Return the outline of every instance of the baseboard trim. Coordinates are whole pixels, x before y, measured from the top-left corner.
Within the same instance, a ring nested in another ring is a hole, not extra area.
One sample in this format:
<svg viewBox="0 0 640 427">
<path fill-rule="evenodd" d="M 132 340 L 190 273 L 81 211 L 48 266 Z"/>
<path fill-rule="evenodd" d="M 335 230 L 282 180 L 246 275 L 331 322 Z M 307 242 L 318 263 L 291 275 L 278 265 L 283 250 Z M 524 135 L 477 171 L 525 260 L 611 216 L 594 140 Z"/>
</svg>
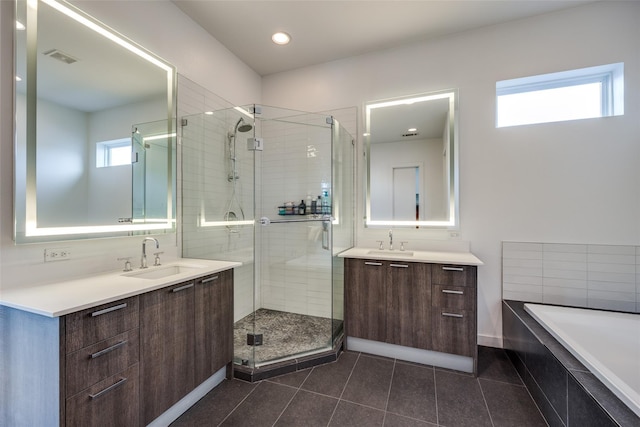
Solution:
<svg viewBox="0 0 640 427">
<path fill-rule="evenodd" d="M 503 348 L 503 338 L 501 337 L 492 336 L 488 335 L 478 335 L 477 342 L 478 340 L 478 345 L 497 348 Z"/>
<path fill-rule="evenodd" d="M 226 366 L 218 371 L 202 383 L 191 392 L 176 403 L 170 408 L 149 424 L 146 427 L 167 427 L 209 392 L 223 381 L 226 376 L 227 368 Z"/>
</svg>

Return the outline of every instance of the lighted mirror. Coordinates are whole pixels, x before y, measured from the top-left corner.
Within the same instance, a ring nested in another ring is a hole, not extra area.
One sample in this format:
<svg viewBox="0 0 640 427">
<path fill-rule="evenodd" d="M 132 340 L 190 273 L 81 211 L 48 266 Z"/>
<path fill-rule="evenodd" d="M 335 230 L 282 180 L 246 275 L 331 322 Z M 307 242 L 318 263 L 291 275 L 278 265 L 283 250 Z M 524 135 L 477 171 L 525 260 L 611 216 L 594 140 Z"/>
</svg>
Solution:
<svg viewBox="0 0 640 427">
<path fill-rule="evenodd" d="M 16 0 L 16 62 L 15 105 L 16 115 L 15 168 L 15 241 L 20 243 L 175 232 L 175 167 L 176 155 L 175 92 L 175 68 L 163 60 L 64 1 L 44 0 Z"/>
<path fill-rule="evenodd" d="M 366 226 L 398 226 L 455 228 L 458 224 L 457 117 L 457 90 L 438 92 L 370 102 L 365 105 L 365 118 L 366 122 L 365 145 L 367 149 Z"/>
</svg>

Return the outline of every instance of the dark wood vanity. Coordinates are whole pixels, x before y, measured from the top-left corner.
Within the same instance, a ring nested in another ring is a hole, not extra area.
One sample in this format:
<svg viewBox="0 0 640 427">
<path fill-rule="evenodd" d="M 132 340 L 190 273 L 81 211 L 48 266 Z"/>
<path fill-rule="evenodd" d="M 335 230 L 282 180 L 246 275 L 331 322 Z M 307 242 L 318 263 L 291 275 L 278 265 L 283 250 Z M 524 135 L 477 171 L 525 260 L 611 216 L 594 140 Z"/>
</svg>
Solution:
<svg viewBox="0 0 640 427">
<path fill-rule="evenodd" d="M 477 300 L 476 295 L 477 269 L 475 265 L 442 264 L 373 259 L 345 258 L 345 332 L 347 336 L 419 349 L 434 351 L 473 358 L 473 373 L 477 373 Z"/>
<path fill-rule="evenodd" d="M 143 426 L 149 424 L 217 372 L 226 367 L 226 377 L 231 378 L 233 353 L 233 269 L 226 269 L 126 298 L 56 317 L 49 317 L 7 307 L 0 307 L 0 316 L 13 330 L 10 338 L 11 368 L 15 370 L 12 381 L 12 396 L 4 396 L 13 407 L 4 409 L 0 423 L 15 426 Z"/>
</svg>

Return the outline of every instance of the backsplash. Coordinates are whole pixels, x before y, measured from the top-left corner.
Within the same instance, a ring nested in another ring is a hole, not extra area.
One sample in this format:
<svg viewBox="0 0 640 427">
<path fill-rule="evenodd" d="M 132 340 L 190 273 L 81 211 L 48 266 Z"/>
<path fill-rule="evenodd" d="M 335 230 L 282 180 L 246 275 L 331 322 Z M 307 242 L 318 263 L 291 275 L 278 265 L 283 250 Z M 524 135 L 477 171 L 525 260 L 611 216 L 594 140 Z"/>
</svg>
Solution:
<svg viewBox="0 0 640 427">
<path fill-rule="evenodd" d="M 502 253 L 502 294 L 504 299 L 633 312 L 640 312 L 640 246 L 547 243 L 503 242 Z"/>
</svg>

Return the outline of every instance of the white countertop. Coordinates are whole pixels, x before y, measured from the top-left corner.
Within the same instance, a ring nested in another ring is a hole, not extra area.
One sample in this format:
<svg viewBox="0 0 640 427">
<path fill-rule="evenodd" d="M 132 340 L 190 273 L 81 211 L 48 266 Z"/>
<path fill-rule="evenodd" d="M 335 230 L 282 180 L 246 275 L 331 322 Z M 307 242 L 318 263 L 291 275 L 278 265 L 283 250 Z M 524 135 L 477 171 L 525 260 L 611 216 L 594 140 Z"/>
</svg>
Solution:
<svg viewBox="0 0 640 427">
<path fill-rule="evenodd" d="M 338 257 L 349 258 L 384 260 L 429 263 L 447 264 L 470 265 L 478 266 L 485 264 L 470 252 L 455 252 L 433 251 L 417 251 L 409 250 L 405 251 L 395 250 L 377 250 L 370 248 L 353 248 L 340 253 Z"/>
<path fill-rule="evenodd" d="M 150 266 L 145 272 L 177 265 L 191 267 L 188 271 L 178 273 L 163 278 L 153 279 L 143 278 L 132 276 L 144 271 L 137 269 L 129 273 L 120 271 L 89 276 L 66 281 L 4 290 L 0 295 L 0 305 L 14 308 L 49 317 L 57 317 L 110 302 L 144 293 L 232 268 L 242 266 L 239 262 L 192 259 L 183 258 L 157 267 Z"/>
</svg>

